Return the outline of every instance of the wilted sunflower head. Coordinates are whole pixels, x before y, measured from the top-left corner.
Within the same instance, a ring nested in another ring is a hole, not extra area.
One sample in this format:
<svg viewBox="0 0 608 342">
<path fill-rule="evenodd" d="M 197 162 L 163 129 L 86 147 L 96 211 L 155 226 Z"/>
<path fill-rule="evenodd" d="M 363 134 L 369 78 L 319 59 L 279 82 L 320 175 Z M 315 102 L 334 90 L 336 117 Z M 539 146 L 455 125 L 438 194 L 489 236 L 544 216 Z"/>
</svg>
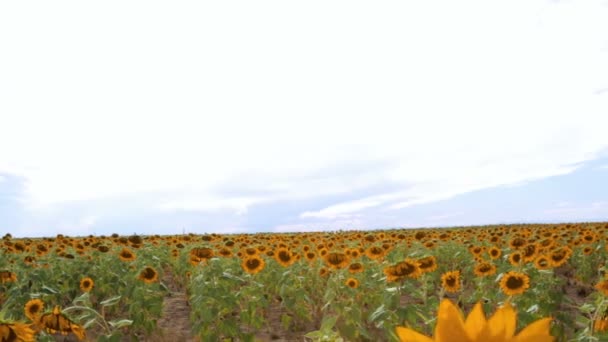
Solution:
<svg viewBox="0 0 608 342">
<path fill-rule="evenodd" d="M 157 271 L 153 268 L 149 266 L 146 266 L 140 273 L 139 277 L 138 278 L 147 284 L 150 284 L 157 281 L 158 279 L 158 275 Z"/>
<path fill-rule="evenodd" d="M 403 277 L 418 278 L 422 274 L 421 270 L 417 261 L 409 258 L 407 258 L 403 261 L 402 261 L 395 265 L 395 270 L 397 275 Z"/>
<path fill-rule="evenodd" d="M 26 317 L 28 317 L 31 321 L 36 322 L 41 314 L 44 308 L 44 303 L 42 300 L 35 298 L 37 299 L 32 299 L 28 301 L 25 305 L 24 310 Z"/>
<path fill-rule="evenodd" d="M 437 264 L 435 256 L 430 256 L 419 259 L 418 260 L 418 265 L 420 269 L 423 273 L 431 272 L 437 269 Z"/>
<path fill-rule="evenodd" d="M 86 278 L 81 279 L 80 284 L 80 289 L 84 292 L 89 292 L 93 289 L 94 285 L 94 281 L 89 277 L 84 277 Z"/>
<path fill-rule="evenodd" d="M 496 273 L 496 267 L 494 264 L 487 262 L 482 262 L 477 264 L 474 270 L 475 275 L 481 277 L 488 276 L 492 275 Z"/>
<path fill-rule="evenodd" d="M 32 342 L 36 341 L 35 332 L 31 329 L 29 324 L 26 324 L 18 322 L 14 322 L 12 323 L 0 323 L 0 341 L 11 341 L 9 342 L 17 341 Z"/>
<path fill-rule="evenodd" d="M 346 267 L 347 264 L 348 266 L 349 260 L 348 256 L 344 253 L 336 252 L 332 252 L 327 254 L 324 258 L 328 266 L 335 269 L 340 269 Z"/>
<path fill-rule="evenodd" d="M 356 262 L 349 265 L 348 270 L 351 273 L 358 273 L 363 271 L 364 269 L 363 265 L 361 263 L 357 262 Z"/>
</svg>

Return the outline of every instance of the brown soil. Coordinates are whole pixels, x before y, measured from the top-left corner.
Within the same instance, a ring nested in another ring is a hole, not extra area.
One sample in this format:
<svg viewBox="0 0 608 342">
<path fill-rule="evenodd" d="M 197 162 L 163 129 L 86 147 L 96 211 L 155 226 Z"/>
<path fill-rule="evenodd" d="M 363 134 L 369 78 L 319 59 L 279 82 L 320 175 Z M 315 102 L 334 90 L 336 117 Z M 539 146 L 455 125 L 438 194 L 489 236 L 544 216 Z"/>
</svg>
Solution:
<svg viewBox="0 0 608 342">
<path fill-rule="evenodd" d="M 192 335 L 192 326 L 190 322 L 190 306 L 188 302 L 188 297 L 184 287 L 179 284 L 175 279 L 171 269 L 167 268 L 164 271 L 162 282 L 169 288 L 170 292 L 165 298 L 163 302 L 163 310 L 162 315 L 158 322 L 158 332 L 144 340 L 148 342 L 176 341 L 185 342 L 190 342 L 199 341 Z"/>
</svg>

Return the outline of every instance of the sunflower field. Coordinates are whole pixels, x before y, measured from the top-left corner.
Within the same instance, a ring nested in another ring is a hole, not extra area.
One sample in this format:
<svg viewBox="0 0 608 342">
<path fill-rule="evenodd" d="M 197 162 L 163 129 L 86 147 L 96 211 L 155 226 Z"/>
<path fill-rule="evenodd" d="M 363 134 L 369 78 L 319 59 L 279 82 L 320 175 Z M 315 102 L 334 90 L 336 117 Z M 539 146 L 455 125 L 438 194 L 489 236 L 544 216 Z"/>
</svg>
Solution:
<svg viewBox="0 0 608 342">
<path fill-rule="evenodd" d="M 608 341 L 607 223 L 576 223 L 568 224 L 520 225 L 300 233 L 219 234 L 158 236 L 122 235 L 76 237 L 14 238 L 8 233 L 1 239 L 0 276 L 0 341 L 273 341 L 536 341 Z M 175 334 L 180 318 L 186 321 L 187 336 Z M 185 304 L 176 309 L 173 299 L 183 296 Z"/>
</svg>

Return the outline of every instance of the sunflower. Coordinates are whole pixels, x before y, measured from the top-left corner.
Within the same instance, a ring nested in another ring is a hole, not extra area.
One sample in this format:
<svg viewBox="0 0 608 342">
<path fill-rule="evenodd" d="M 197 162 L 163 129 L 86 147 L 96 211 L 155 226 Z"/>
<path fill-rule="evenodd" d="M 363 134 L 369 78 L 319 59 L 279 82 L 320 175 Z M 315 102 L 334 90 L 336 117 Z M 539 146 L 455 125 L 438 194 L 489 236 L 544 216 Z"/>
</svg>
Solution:
<svg viewBox="0 0 608 342">
<path fill-rule="evenodd" d="M 225 248 L 221 248 L 218 253 L 220 255 L 223 257 L 231 257 L 232 255 L 232 251 L 230 249 L 223 247 Z"/>
<path fill-rule="evenodd" d="M 359 281 L 357 279 L 353 278 L 348 278 L 345 283 L 348 287 L 353 288 L 358 288 L 359 286 Z"/>
<path fill-rule="evenodd" d="M 58 305 L 53 308 L 52 312 L 42 315 L 39 321 L 43 328 L 45 328 L 48 333 L 52 334 L 61 333 L 62 335 L 66 335 L 71 332 L 81 341 L 86 338 L 86 333 L 84 329 L 80 326 L 74 323 L 61 312 L 61 308 Z"/>
<path fill-rule="evenodd" d="M 319 276 L 324 277 L 330 274 L 329 270 L 327 268 L 324 267 L 319 270 Z"/>
<path fill-rule="evenodd" d="M 365 250 L 365 252 L 366 256 L 371 259 L 374 260 L 376 260 L 384 256 L 385 252 L 386 251 L 382 248 L 377 246 L 372 246 Z"/>
<path fill-rule="evenodd" d="M 352 274 L 359 273 L 364 271 L 364 268 L 362 264 L 358 262 L 354 262 L 356 263 L 351 263 L 348 268 L 348 271 Z"/>
<path fill-rule="evenodd" d="M 422 273 L 432 272 L 437 269 L 437 262 L 435 256 L 428 256 L 417 260 L 418 261 L 418 265 Z"/>
<path fill-rule="evenodd" d="M 603 318 L 599 318 L 594 321 L 594 323 L 593 330 L 596 332 L 604 332 L 608 330 L 608 318 L 604 317 Z"/>
<path fill-rule="evenodd" d="M 397 327 L 396 332 L 401 342 L 443 342 L 447 341 L 456 342 L 522 342 L 526 341 L 543 342 L 552 342 L 556 339 L 550 335 L 550 328 L 551 318 L 542 318 L 532 323 L 515 335 L 517 320 L 517 314 L 513 307 L 508 303 L 496 311 L 493 316 L 487 319 L 480 303 L 476 304 L 465 320 L 461 311 L 450 299 L 444 299 L 440 304 L 437 316 L 437 321 L 433 339 L 421 334 L 409 328 Z"/>
<path fill-rule="evenodd" d="M 500 287 L 504 294 L 511 296 L 524 293 L 528 289 L 530 285 L 530 279 L 528 275 L 520 272 L 511 271 L 504 274 L 500 281 Z"/>
<path fill-rule="evenodd" d="M 282 248 L 277 249 L 275 253 L 275 260 L 284 267 L 287 267 L 294 263 L 296 260 L 291 252 L 286 248 L 284 247 L 280 247 Z"/>
<path fill-rule="evenodd" d="M 263 270 L 265 266 L 265 262 L 264 259 L 259 256 L 255 255 L 254 256 L 250 256 L 245 258 L 242 262 L 241 265 L 244 271 L 250 274 L 256 274 L 262 270 Z"/>
<path fill-rule="evenodd" d="M 142 280 L 144 283 L 149 284 L 153 283 L 158 281 L 158 272 L 153 268 L 149 266 L 146 266 L 140 273 L 138 279 Z"/>
<path fill-rule="evenodd" d="M 534 261 L 534 265 L 536 269 L 541 270 L 550 269 L 552 266 L 551 262 L 548 256 L 544 255 L 540 254 L 542 255 L 538 255 Z"/>
<path fill-rule="evenodd" d="M 404 279 L 406 277 L 414 278 L 418 278 L 422 273 L 419 266 L 419 263 L 415 260 L 408 258 L 404 261 L 400 262 L 395 265 L 384 268 L 384 272 L 387 277 L 387 281 L 391 282 Z"/>
<path fill-rule="evenodd" d="M 514 251 L 516 252 L 511 253 L 508 258 L 509 259 L 509 263 L 514 266 L 519 266 L 523 262 L 523 258 L 521 252 L 517 251 Z"/>
<path fill-rule="evenodd" d="M 477 264 L 474 270 L 475 275 L 479 277 L 483 277 L 492 275 L 496 273 L 496 269 L 497 269 L 495 265 L 489 262 L 482 262 Z"/>
<path fill-rule="evenodd" d="M 10 271 L 0 271 L 0 283 L 6 283 L 15 282 L 17 281 L 17 277 L 15 273 Z"/>
<path fill-rule="evenodd" d="M 341 269 L 345 267 L 349 264 L 349 259 L 347 255 L 343 253 L 336 252 L 332 252 L 327 254 L 324 258 L 325 261 L 328 266 L 334 269 Z"/>
<path fill-rule="evenodd" d="M 519 249 L 524 247 L 527 243 L 527 242 L 524 238 L 520 237 L 515 237 L 509 241 L 509 245 L 511 248 L 512 249 Z"/>
<path fill-rule="evenodd" d="M 459 291 L 461 287 L 460 275 L 460 271 L 458 270 L 454 270 L 456 271 L 449 271 L 443 274 L 442 273 L 441 280 L 443 288 L 448 292 L 453 293 L 454 293 Z"/>
<path fill-rule="evenodd" d="M 36 341 L 35 335 L 35 331 L 31 329 L 29 324 L 26 324 L 18 322 L 14 322 L 12 323 L 0 323 L 0 341 L 5 342 L 18 342 L 16 341 L 25 342 L 32 342 Z"/>
<path fill-rule="evenodd" d="M 136 259 L 136 255 L 130 250 L 127 248 L 123 248 L 119 254 L 119 258 L 124 262 L 127 262 L 132 261 Z"/>
<path fill-rule="evenodd" d="M 552 251 L 549 256 L 551 263 L 552 267 L 558 267 L 566 263 L 572 254 L 572 249 L 571 249 L 567 246 L 563 246 Z"/>
<path fill-rule="evenodd" d="M 316 253 L 312 251 L 309 250 L 304 253 L 305 259 L 309 262 L 311 262 L 315 260 L 316 258 Z"/>
<path fill-rule="evenodd" d="M 38 299 L 30 299 L 25 305 L 24 310 L 26 317 L 30 319 L 31 321 L 36 322 L 44 308 L 44 303 L 42 300 Z"/>
<path fill-rule="evenodd" d="M 89 292 L 93 289 L 94 285 L 94 281 L 89 277 L 84 277 L 80 282 L 80 289 L 84 292 Z"/>
<path fill-rule="evenodd" d="M 598 290 L 603 293 L 604 296 L 608 296 L 608 279 L 604 279 L 596 284 L 595 287 Z"/>
</svg>

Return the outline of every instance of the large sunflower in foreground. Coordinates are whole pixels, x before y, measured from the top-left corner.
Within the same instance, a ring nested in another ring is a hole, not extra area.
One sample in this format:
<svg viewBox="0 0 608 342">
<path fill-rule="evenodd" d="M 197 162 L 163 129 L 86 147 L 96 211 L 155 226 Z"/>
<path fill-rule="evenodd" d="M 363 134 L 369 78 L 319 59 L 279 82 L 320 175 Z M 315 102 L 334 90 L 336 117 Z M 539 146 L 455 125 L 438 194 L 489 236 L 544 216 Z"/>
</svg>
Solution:
<svg viewBox="0 0 608 342">
<path fill-rule="evenodd" d="M 26 324 L 18 322 L 11 323 L 0 323 L 0 341 L 14 341 L 33 342 L 36 340 L 35 336 L 35 332 L 31 329 L 29 324 Z"/>
<path fill-rule="evenodd" d="M 516 322 L 516 313 L 513 307 L 508 303 L 498 310 L 487 320 L 480 303 L 476 304 L 465 320 L 457 306 L 448 299 L 444 299 L 440 305 L 433 339 L 408 328 L 402 327 L 397 327 L 396 332 L 402 342 L 551 342 L 555 340 L 549 333 L 551 318 L 543 318 L 531 323 L 515 336 Z"/>
</svg>

